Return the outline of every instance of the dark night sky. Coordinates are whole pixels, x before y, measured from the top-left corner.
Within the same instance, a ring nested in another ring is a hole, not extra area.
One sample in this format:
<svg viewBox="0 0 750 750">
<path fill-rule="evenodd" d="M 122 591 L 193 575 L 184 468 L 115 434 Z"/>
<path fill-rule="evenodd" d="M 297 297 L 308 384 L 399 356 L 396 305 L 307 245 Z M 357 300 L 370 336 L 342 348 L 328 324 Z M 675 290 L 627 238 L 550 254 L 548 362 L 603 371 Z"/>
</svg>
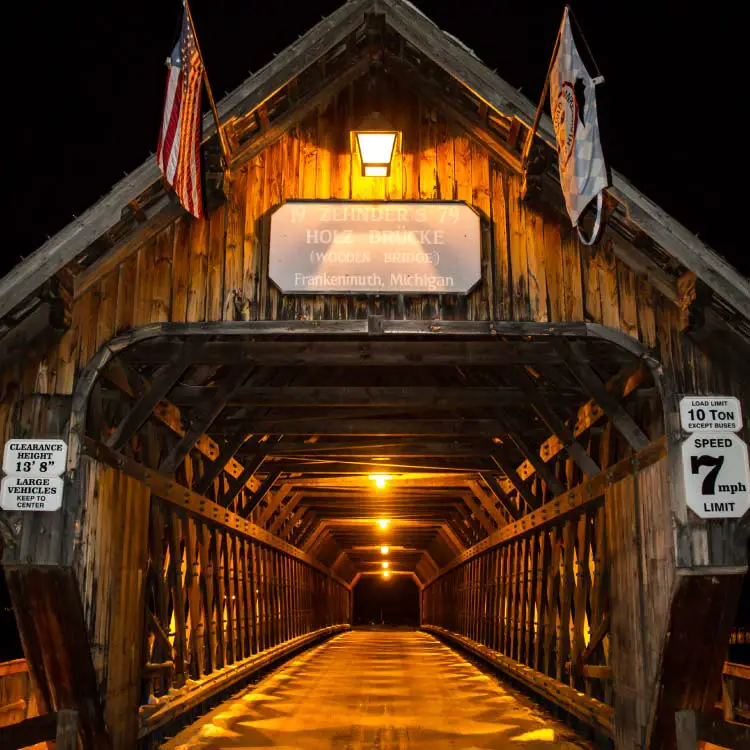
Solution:
<svg viewBox="0 0 750 750">
<path fill-rule="evenodd" d="M 5 100 L 5 183 L 12 192 L 5 202 L 10 231 L 0 249 L 0 274 L 4 272 L 86 208 L 155 149 L 164 89 L 164 60 L 174 40 L 181 12 L 179 0 L 131 0 L 127 2 L 79 2 L 71 3 L 16 3 L 14 24 L 6 24 L 3 43 Z M 634 0 L 615 4 L 580 0 L 573 6 L 606 80 L 600 115 L 608 137 L 608 161 L 639 188 L 748 275 L 750 258 L 735 226 L 744 213 L 743 194 L 732 185 L 742 150 L 740 138 L 745 95 L 745 24 L 740 19 L 740 4 L 718 3 L 702 5 L 700 13 L 688 13 L 683 3 Z M 443 28 L 461 39 L 492 69 L 537 101 L 564 4 L 556 1 L 502 2 L 416 0 L 416 4 Z M 193 12 L 211 81 L 218 98 L 342 3 L 338 0 L 324 0 L 295 7 L 286 2 L 256 3 L 245 0 L 193 0 Z"/>
</svg>

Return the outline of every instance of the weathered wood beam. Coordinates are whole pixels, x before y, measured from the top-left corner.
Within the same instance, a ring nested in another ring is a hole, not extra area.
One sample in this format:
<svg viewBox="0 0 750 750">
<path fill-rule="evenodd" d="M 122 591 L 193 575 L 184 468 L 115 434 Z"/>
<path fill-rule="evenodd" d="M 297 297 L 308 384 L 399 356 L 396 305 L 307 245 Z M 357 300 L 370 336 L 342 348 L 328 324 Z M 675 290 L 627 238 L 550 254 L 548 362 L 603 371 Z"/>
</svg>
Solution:
<svg viewBox="0 0 750 750">
<path fill-rule="evenodd" d="M 502 526 L 506 524 L 506 519 L 496 506 L 495 502 L 481 486 L 477 480 L 470 480 L 467 484 L 476 498 L 478 499 L 481 505 L 491 518 L 498 526 Z"/>
<path fill-rule="evenodd" d="M 501 427 L 495 420 L 475 419 L 471 420 L 423 419 L 355 419 L 329 420 L 322 418 L 299 424 L 271 419 L 259 419 L 252 422 L 253 428 L 266 434 L 279 435 L 348 435 L 381 436 L 444 435 L 451 436 L 475 435 L 488 437 L 502 434 Z"/>
<path fill-rule="evenodd" d="M 522 514 L 519 508 L 514 505 L 511 499 L 492 473 L 488 472 L 482 472 L 481 475 L 485 482 L 501 504 L 512 520 L 518 520 Z"/>
<path fill-rule="evenodd" d="M 592 368 L 581 359 L 581 348 L 561 339 L 556 339 L 553 343 L 571 372 L 611 419 L 614 426 L 625 438 L 634 450 L 641 450 L 647 446 L 649 442 L 647 437 L 617 399 L 608 391 L 605 385 Z"/>
<path fill-rule="evenodd" d="M 276 534 L 282 526 L 288 519 L 303 497 L 303 493 L 297 492 L 292 495 L 287 502 L 282 507 L 277 517 L 273 522 L 269 530 L 271 533 Z"/>
<path fill-rule="evenodd" d="M 279 489 L 267 502 L 267 504 L 258 515 L 257 521 L 258 525 L 264 527 L 268 521 L 279 507 L 282 502 L 292 491 L 294 485 L 286 483 L 282 485 Z"/>
<path fill-rule="evenodd" d="M 489 534 L 493 532 L 495 528 L 485 513 L 482 507 L 478 505 L 471 493 L 464 493 L 461 498 L 470 511 L 477 520 L 486 534 Z"/>
<path fill-rule="evenodd" d="M 241 516 L 248 518 L 256 507 L 262 502 L 271 490 L 280 475 L 279 471 L 273 471 L 267 475 L 259 487 L 244 504 L 239 512 Z M 225 501 L 228 506 L 245 485 L 250 475 L 246 477 L 244 475 L 236 480 L 235 486 L 231 487 Z M 246 473 L 253 469 L 249 465 L 246 469 Z"/>
<path fill-rule="evenodd" d="M 465 550 L 441 570 L 434 580 L 479 554 L 489 549 L 530 531 L 559 521 L 589 505 L 598 502 L 609 487 L 657 462 L 666 455 L 666 438 L 662 437 L 649 444 L 647 448 L 614 464 L 605 471 L 585 481 L 516 521 L 505 526 L 477 544 Z"/>
<path fill-rule="evenodd" d="M 610 624 L 611 618 L 608 612 L 602 619 L 591 634 L 589 642 L 581 655 L 581 661 L 584 665 L 594 652 L 603 639 L 610 632 Z"/>
<path fill-rule="evenodd" d="M 532 510 L 538 508 L 541 503 L 541 499 L 534 496 L 524 481 L 520 478 L 511 462 L 499 446 L 495 446 L 490 457 L 504 473 L 515 489 L 526 504 Z"/>
<path fill-rule="evenodd" d="M 307 510 L 301 519 L 301 523 L 297 527 L 292 527 L 287 538 L 291 543 L 298 547 L 305 534 L 317 519 L 317 513 L 313 510 Z"/>
<path fill-rule="evenodd" d="M 262 127 L 259 132 L 244 143 L 232 154 L 230 165 L 232 171 L 237 170 L 251 159 L 276 141 L 291 128 L 301 123 L 310 115 L 359 78 L 366 74 L 370 66 L 369 58 L 362 57 L 352 63 L 351 67 L 333 78 L 329 78 L 328 83 L 318 90 L 307 94 L 298 98 L 293 107 L 266 127 Z"/>
<path fill-rule="evenodd" d="M 60 338 L 68 327 L 64 320 L 63 304 L 61 300 L 56 300 L 52 302 L 42 302 L 32 312 L 17 323 L 6 333 L 0 339 L 0 369 L 12 361 L 21 358 L 27 362 L 42 356 L 51 345 Z"/>
<path fill-rule="evenodd" d="M 341 563 L 347 556 L 346 550 L 341 550 L 337 556 L 334 562 L 331 566 L 331 570 L 335 573 Z"/>
<path fill-rule="evenodd" d="M 552 493 L 554 495 L 561 494 L 565 488 L 562 482 L 557 479 L 554 475 L 551 469 L 542 459 L 538 452 L 531 448 L 516 430 L 508 431 L 509 438 L 516 446 L 519 451 L 534 468 L 536 473 L 540 476 Z"/>
<path fill-rule="evenodd" d="M 402 488 L 436 488 L 463 487 L 467 481 L 474 480 L 476 475 L 472 472 L 462 472 L 446 473 L 439 469 L 433 472 L 418 471 L 393 474 L 387 482 L 387 486 L 382 492 L 398 491 Z M 293 483 L 295 487 L 316 487 L 335 488 L 366 487 L 376 494 L 380 492 L 370 478 L 370 471 L 359 473 L 354 473 L 342 476 L 319 477 L 290 477 L 287 481 Z M 384 474 L 387 471 L 389 464 L 384 464 L 382 468 Z"/>
<path fill-rule="evenodd" d="M 405 405 L 425 408 L 494 407 L 500 404 L 518 404 L 519 389 L 512 387 L 494 387 L 376 386 L 245 386 L 234 392 L 228 402 L 236 405 L 270 407 L 312 407 L 365 406 L 384 407 Z M 175 389 L 174 401 L 180 403 L 180 397 L 187 399 L 197 397 L 183 388 L 184 393 Z M 569 397 L 573 395 L 574 391 L 568 390 L 563 395 Z"/>
<path fill-rule="evenodd" d="M 325 544 L 330 543 L 329 548 L 331 544 L 335 547 L 338 548 L 336 541 L 328 527 L 327 527 L 322 530 L 322 532 L 315 542 L 309 548 L 309 554 L 317 558 L 322 551 Z"/>
<path fill-rule="evenodd" d="M 113 450 L 119 450 L 135 433 L 148 418 L 159 401 L 163 399 L 172 387 L 191 363 L 197 347 L 183 344 L 182 350 L 172 354 L 169 362 L 158 370 L 149 387 L 137 398 L 125 416 L 104 443 Z"/>
<path fill-rule="evenodd" d="M 132 397 L 142 388 L 147 390 L 149 383 L 130 367 L 115 359 L 103 372 L 101 377 L 113 385 L 123 393 Z M 164 425 L 177 436 L 182 437 L 185 433 L 182 416 L 180 410 L 168 401 L 163 399 L 154 409 L 153 415 L 156 420 Z M 210 437 L 204 434 L 195 442 L 195 449 L 213 463 L 215 458 L 221 454 L 220 446 Z M 237 477 L 243 470 L 243 466 L 230 457 L 222 469 L 232 477 Z M 255 486 L 251 480 L 248 489 L 253 490 Z M 199 492 L 203 495 L 210 486 L 210 482 L 204 491 Z M 256 440 L 260 440 L 260 436 L 256 436 Z"/>
<path fill-rule="evenodd" d="M 39 692 L 41 711 L 52 711 L 64 708 L 77 710 L 79 716 L 82 747 L 86 750 L 106 749 L 111 747 L 111 740 L 104 719 L 95 669 L 92 659 L 79 589 L 73 568 L 50 565 L 15 565 L 7 564 L 3 567 L 30 674 Z"/>
<path fill-rule="evenodd" d="M 486 126 L 486 118 L 482 121 L 481 113 L 475 118 L 468 116 L 467 111 L 456 105 L 437 83 L 431 81 L 415 67 L 393 54 L 386 54 L 387 63 L 399 77 L 420 92 L 420 96 L 443 113 L 469 135 L 471 139 L 516 172 L 521 173 L 522 169 L 520 158 L 508 148 L 508 142 L 499 138 L 495 138 Z M 480 101 L 480 107 L 486 104 Z"/>
<path fill-rule="evenodd" d="M 115 468 L 149 487 L 151 492 L 169 503 L 217 526 L 227 528 L 294 557 L 328 575 L 328 569 L 293 546 L 285 543 L 273 534 L 259 527 L 243 517 L 178 483 L 173 478 L 162 475 L 138 462 L 89 438 L 85 438 L 82 446 L 84 454 Z"/>
<path fill-rule="evenodd" d="M 243 429 L 225 442 L 220 448 L 213 462 L 205 467 L 205 471 L 195 485 L 196 493 L 205 494 L 216 479 L 226 468 L 246 442 L 257 446 L 263 436 L 249 434 Z M 245 467 L 239 464 L 240 469 L 235 478 L 245 472 Z"/>
<path fill-rule="evenodd" d="M 241 363 L 233 368 L 229 375 L 220 382 L 212 399 L 206 404 L 200 404 L 186 416 L 187 427 L 183 436 L 173 447 L 163 461 L 158 470 L 162 473 L 169 474 L 173 473 L 192 449 L 197 441 L 208 429 L 221 412 L 232 395 L 247 379 L 250 373 L 247 363 Z"/>
<path fill-rule="evenodd" d="M 78 711 L 63 708 L 62 710 L 25 719 L 23 721 L 0 727 L 0 746 L 5 750 L 17 750 L 33 746 L 50 741 L 54 741 L 55 750 L 76 750 L 77 746 L 78 724 Z"/>
<path fill-rule="evenodd" d="M 523 341 L 473 341 L 459 340 L 415 342 L 373 340 L 369 341 L 249 341 L 207 341 L 196 356 L 195 363 L 220 364 L 237 361 L 240 357 L 252 358 L 256 364 L 287 367 L 324 366 L 441 366 L 453 367 L 459 361 L 469 365 L 484 365 L 493 366 L 563 364 L 563 359 L 549 340 Z M 158 338 L 143 341 L 128 354 L 133 361 L 154 364 L 160 363 L 183 348 L 183 344 L 167 339 Z"/>
<path fill-rule="evenodd" d="M 674 717 L 676 746 L 677 750 L 690 750 L 708 745 L 712 747 L 729 748 L 745 748 L 750 747 L 750 729 L 748 725 L 735 722 L 727 722 L 723 718 L 713 714 L 690 710 L 682 710 L 676 712 Z"/>
<path fill-rule="evenodd" d="M 640 363 L 636 366 L 628 366 L 610 380 L 607 385 L 608 390 L 623 397 L 627 396 L 650 378 L 648 370 Z M 605 413 L 595 401 L 591 399 L 581 406 L 578 410 L 575 422 L 570 429 L 574 437 L 578 437 L 604 417 Z M 566 448 L 558 436 L 554 433 L 542 443 L 539 449 L 539 455 L 545 462 L 549 462 L 555 456 Z M 536 471 L 530 461 L 526 460 L 517 467 L 517 472 L 522 479 L 527 479 Z M 511 483 L 507 482 L 507 490 L 511 489 Z M 542 396 L 547 392 L 540 390 Z"/>
<path fill-rule="evenodd" d="M 583 446 L 579 443 L 571 430 L 550 406 L 545 396 L 530 379 L 525 373 L 513 373 L 510 369 L 507 373 L 507 377 L 513 380 L 523 391 L 530 405 L 560 442 L 570 456 L 585 474 L 591 476 L 598 474 L 600 470 L 597 464 L 588 454 Z"/>
<path fill-rule="evenodd" d="M 317 526 L 307 538 L 302 545 L 303 550 L 311 554 L 316 541 L 318 540 L 323 532 L 327 531 L 328 527 L 319 521 Z"/>
<path fill-rule="evenodd" d="M 180 216 L 185 215 L 185 211 L 176 200 L 171 200 L 170 196 L 165 195 L 152 206 L 146 209 L 141 209 L 145 220 L 139 223 L 112 248 L 107 251 L 102 257 L 75 277 L 74 284 L 74 299 L 77 299 L 144 245 L 172 223 Z"/>
</svg>

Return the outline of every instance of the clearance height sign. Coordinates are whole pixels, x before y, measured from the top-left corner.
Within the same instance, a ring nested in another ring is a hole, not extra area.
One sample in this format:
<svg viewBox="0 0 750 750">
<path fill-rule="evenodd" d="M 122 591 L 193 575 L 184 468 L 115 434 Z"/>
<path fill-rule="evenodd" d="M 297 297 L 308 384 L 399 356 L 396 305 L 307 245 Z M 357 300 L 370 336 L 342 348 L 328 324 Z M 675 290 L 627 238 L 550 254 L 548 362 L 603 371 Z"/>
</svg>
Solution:
<svg viewBox="0 0 750 750">
<path fill-rule="evenodd" d="M 681 399 L 680 406 L 681 427 L 690 434 L 681 446 L 682 467 L 687 506 L 701 518 L 741 517 L 750 507 L 750 470 L 748 466 L 748 450 L 744 441 L 734 433 L 742 429 L 742 417 L 739 401 L 731 397 L 701 397 L 692 396 Z"/>
<path fill-rule="evenodd" d="M 3 471 L 6 475 L 0 484 L 0 507 L 7 511 L 54 511 L 61 508 L 64 482 L 61 476 L 66 468 L 67 446 L 64 441 L 57 439 L 11 439 L 6 444 L 3 457 Z"/>
<path fill-rule="evenodd" d="M 281 206 L 271 217 L 269 264 L 269 278 L 286 294 L 467 294 L 481 279 L 481 236 L 479 215 L 463 202 L 423 202 L 291 201 Z"/>
</svg>

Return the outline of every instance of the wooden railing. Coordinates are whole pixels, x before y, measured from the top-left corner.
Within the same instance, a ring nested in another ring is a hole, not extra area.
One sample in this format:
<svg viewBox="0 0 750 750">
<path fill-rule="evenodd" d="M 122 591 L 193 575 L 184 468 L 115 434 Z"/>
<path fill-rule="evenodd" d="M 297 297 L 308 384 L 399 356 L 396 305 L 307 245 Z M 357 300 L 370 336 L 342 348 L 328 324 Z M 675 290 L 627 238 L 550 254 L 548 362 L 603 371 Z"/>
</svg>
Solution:
<svg viewBox="0 0 750 750">
<path fill-rule="evenodd" d="M 39 708 L 33 682 L 28 670 L 26 659 L 17 659 L 11 661 L 0 663 L 0 739 L 3 735 L 3 728 L 16 725 L 28 719 L 34 718 L 39 715 Z M 5 744 L 0 740 L 0 747 L 5 748 Z M 46 744 L 41 744 L 38 748 L 46 748 Z"/>
<path fill-rule="evenodd" d="M 724 666 L 722 674 L 722 697 L 721 704 L 725 721 L 750 724 L 750 665 L 727 662 Z"/>
<path fill-rule="evenodd" d="M 570 518 L 538 528 L 528 534 L 520 535 L 481 554 L 443 576 L 426 590 L 423 606 L 425 624 L 437 634 L 460 636 L 461 644 L 496 662 L 498 666 L 575 714 L 611 734 L 611 668 L 609 664 L 609 597 L 605 553 L 604 509 L 599 505 Z"/>
<path fill-rule="evenodd" d="M 613 668 L 610 635 L 610 590 L 612 545 L 621 543 L 614 529 L 627 526 L 627 519 L 611 518 L 604 501 L 607 490 L 625 477 L 658 461 L 664 454 L 663 441 L 657 441 L 636 456 L 627 458 L 590 480 L 569 491 L 464 552 L 426 585 L 423 592 L 423 628 L 477 653 L 531 689 L 611 737 L 613 732 Z"/>
<path fill-rule="evenodd" d="M 57 712 L 25 719 L 17 723 L 0 728 L 0 747 L 4 750 L 18 750 L 22 748 L 45 747 L 47 741 L 54 741 L 54 750 L 76 750 L 78 738 L 78 713 L 74 710 L 61 710 Z"/>
<path fill-rule="evenodd" d="M 340 582 L 302 558 L 298 550 L 289 547 L 289 551 L 265 544 L 228 524 L 207 522 L 152 496 L 149 536 L 149 561 L 146 582 L 146 639 L 144 650 L 141 703 L 141 736 L 272 660 L 319 637 L 348 627 L 350 612 L 350 591 Z"/>
</svg>

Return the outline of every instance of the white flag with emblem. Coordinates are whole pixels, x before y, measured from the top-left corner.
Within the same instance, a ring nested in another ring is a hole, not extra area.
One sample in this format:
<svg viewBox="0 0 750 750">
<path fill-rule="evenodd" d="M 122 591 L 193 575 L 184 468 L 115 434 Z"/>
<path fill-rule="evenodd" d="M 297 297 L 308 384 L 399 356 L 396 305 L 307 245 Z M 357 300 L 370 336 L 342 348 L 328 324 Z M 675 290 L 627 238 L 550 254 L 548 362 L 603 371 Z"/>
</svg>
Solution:
<svg viewBox="0 0 750 750">
<path fill-rule="evenodd" d="M 595 87 L 602 79 L 592 79 L 585 67 L 576 48 L 572 33 L 568 9 L 565 9 L 557 52 L 552 68 L 550 80 L 550 100 L 552 119 L 558 146 L 560 179 L 567 209 L 573 225 L 577 226 L 580 217 L 586 207 L 593 199 L 597 198 L 597 222 L 591 237 L 593 241 L 598 232 L 601 213 L 602 191 L 609 185 L 600 141 L 595 94 Z"/>
</svg>

